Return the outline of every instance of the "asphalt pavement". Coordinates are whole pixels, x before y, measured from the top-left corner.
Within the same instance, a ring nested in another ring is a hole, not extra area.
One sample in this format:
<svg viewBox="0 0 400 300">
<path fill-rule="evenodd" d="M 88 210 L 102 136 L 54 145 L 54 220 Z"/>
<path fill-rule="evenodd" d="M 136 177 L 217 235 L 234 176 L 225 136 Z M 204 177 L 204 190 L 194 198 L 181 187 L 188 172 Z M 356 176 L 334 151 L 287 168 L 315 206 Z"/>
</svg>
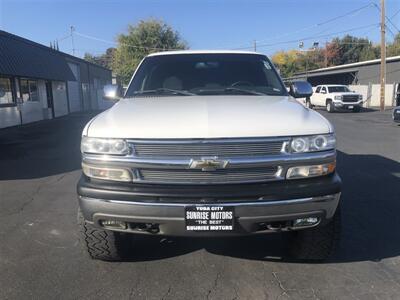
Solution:
<svg viewBox="0 0 400 300">
<path fill-rule="evenodd" d="M 79 146 L 81 129 L 90 118 L 91 114 L 77 114 L 14 128 L 0 130 L 0 299 L 91 299 L 98 298 L 131 299 L 400 299 L 400 127 L 391 121 L 390 112 L 367 111 L 359 113 L 340 113 L 328 114 L 321 111 L 336 126 L 338 142 L 338 169 L 343 181 L 342 207 L 343 217 L 342 243 L 338 252 L 331 260 L 323 263 L 299 263 L 285 259 L 286 239 L 280 235 L 269 235 L 260 237 L 219 239 L 142 238 L 138 240 L 134 255 L 126 262 L 112 263 L 92 260 L 85 256 L 78 243 L 76 222 L 77 202 L 75 188 L 81 172 Z"/>
</svg>

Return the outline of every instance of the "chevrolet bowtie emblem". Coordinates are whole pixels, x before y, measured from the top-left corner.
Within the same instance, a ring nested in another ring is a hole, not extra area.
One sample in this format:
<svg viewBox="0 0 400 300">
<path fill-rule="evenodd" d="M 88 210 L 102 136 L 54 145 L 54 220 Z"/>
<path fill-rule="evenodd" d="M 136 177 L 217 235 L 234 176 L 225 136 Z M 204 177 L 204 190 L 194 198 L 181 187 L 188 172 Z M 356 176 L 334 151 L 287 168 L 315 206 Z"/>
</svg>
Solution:
<svg viewBox="0 0 400 300">
<path fill-rule="evenodd" d="M 191 160 L 189 167 L 191 169 L 200 169 L 203 171 L 214 171 L 218 169 L 224 169 L 228 165 L 228 161 L 226 160 L 220 160 L 216 158 L 218 157 L 213 157 L 211 158 L 202 158 L 199 160 Z"/>
</svg>

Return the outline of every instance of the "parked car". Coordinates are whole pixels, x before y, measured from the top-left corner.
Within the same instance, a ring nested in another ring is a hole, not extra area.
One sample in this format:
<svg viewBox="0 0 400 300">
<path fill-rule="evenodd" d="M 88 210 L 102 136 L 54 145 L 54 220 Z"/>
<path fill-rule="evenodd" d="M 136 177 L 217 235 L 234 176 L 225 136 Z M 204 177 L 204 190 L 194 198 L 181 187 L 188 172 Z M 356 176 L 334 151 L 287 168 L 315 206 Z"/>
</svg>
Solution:
<svg viewBox="0 0 400 300">
<path fill-rule="evenodd" d="M 394 121 L 395 122 L 400 123 L 400 106 L 396 107 L 393 110 L 392 116 Z"/>
<path fill-rule="evenodd" d="M 291 238 L 291 252 L 296 259 L 326 259 L 333 251 L 339 239 L 341 181 L 336 171 L 336 143 L 334 130 L 331 124 L 317 112 L 306 108 L 293 99 L 311 96 L 312 88 L 307 82 L 293 82 L 289 94 L 270 60 L 265 55 L 249 52 L 227 51 L 178 51 L 151 54 L 142 61 L 133 76 L 125 96 L 121 98 L 115 86 L 105 86 L 105 98 L 119 101 L 111 108 L 92 119 L 83 130 L 81 146 L 83 174 L 78 185 L 80 231 L 85 248 L 92 258 L 106 260 L 118 260 L 135 251 L 127 241 L 128 233 L 165 236 L 215 237 L 288 232 Z"/>
<path fill-rule="evenodd" d="M 359 112 L 363 104 L 363 99 L 362 95 L 354 92 L 350 90 L 347 86 L 343 85 L 318 85 L 315 89 L 315 91 L 311 97 L 310 96 L 310 101 L 306 102 L 306 106 L 310 108 L 314 106 L 321 106 L 326 107 L 327 112 L 333 112 L 337 110 L 351 110 L 355 112 Z"/>
</svg>

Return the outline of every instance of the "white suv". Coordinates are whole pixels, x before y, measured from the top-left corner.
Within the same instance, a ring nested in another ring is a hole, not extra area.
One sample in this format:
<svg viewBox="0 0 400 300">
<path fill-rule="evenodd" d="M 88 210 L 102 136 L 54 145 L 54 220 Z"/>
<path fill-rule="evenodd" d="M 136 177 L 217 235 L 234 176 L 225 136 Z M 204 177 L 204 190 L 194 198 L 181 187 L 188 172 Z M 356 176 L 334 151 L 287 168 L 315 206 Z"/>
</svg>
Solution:
<svg viewBox="0 0 400 300">
<path fill-rule="evenodd" d="M 310 108 L 314 106 L 324 106 L 328 112 L 332 112 L 339 109 L 351 110 L 355 112 L 359 112 L 361 108 L 363 103 L 363 99 L 362 95 L 354 92 L 350 90 L 347 86 L 343 85 L 318 85 L 310 99 L 306 101 L 306 106 Z"/>
</svg>

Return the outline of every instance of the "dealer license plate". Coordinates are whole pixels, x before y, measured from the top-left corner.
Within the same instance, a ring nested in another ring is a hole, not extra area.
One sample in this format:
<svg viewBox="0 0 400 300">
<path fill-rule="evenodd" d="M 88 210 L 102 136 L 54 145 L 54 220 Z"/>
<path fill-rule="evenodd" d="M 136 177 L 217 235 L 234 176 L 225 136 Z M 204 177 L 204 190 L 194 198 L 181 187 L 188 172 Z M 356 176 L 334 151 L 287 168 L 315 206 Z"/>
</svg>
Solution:
<svg viewBox="0 0 400 300">
<path fill-rule="evenodd" d="M 234 228 L 234 207 L 224 206 L 188 206 L 185 211 L 186 231 L 232 231 Z"/>
</svg>

